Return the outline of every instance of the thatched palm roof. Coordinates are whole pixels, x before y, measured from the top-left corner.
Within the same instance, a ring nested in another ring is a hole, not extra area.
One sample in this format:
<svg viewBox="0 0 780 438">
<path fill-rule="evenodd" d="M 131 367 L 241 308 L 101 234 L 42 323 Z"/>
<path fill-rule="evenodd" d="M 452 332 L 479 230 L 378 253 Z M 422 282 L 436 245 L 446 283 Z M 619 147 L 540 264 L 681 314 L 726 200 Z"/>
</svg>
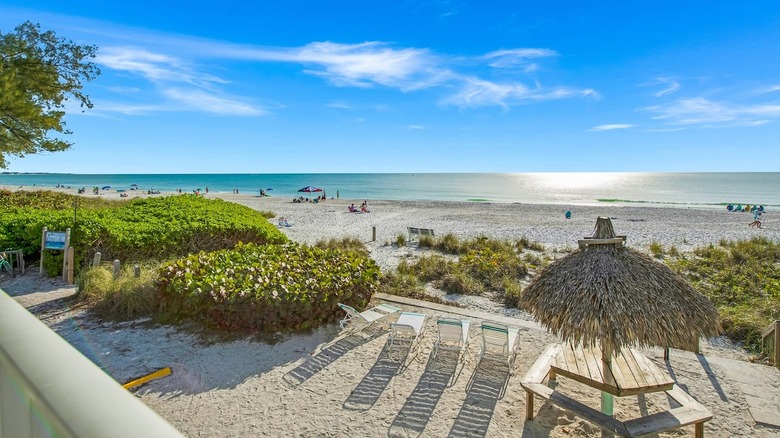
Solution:
<svg viewBox="0 0 780 438">
<path fill-rule="evenodd" d="M 609 218 L 599 218 L 593 238 L 582 241 L 579 250 L 551 264 L 539 273 L 523 292 L 519 302 L 522 307 L 533 314 L 544 325 L 567 342 L 592 346 L 599 342 L 603 350 L 618 354 L 622 346 L 695 346 L 700 336 L 714 336 L 718 331 L 718 313 L 708 299 L 696 291 L 686 280 L 666 266 L 642 253 L 624 246 L 621 238 L 616 238 Z"/>
</svg>

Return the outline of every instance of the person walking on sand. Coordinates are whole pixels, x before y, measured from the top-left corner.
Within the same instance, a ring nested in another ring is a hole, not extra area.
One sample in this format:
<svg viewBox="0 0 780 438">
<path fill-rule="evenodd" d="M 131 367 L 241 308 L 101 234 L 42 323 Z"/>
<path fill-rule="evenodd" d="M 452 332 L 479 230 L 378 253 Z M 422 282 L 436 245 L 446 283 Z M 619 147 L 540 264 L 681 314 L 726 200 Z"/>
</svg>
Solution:
<svg viewBox="0 0 780 438">
<path fill-rule="evenodd" d="M 761 228 L 761 222 L 760 220 L 762 212 L 758 209 L 757 208 L 753 213 L 754 213 L 754 221 L 748 225 L 750 226 L 748 227 L 754 227 Z"/>
</svg>

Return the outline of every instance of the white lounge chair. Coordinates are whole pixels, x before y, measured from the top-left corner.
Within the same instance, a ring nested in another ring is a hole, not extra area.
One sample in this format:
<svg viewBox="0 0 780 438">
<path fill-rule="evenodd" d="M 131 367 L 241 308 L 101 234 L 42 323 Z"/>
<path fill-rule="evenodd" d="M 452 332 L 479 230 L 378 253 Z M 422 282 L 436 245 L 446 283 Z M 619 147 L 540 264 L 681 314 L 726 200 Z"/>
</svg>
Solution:
<svg viewBox="0 0 780 438">
<path fill-rule="evenodd" d="M 388 347 L 392 347 L 399 342 L 409 342 L 413 345 L 419 338 L 424 329 L 426 316 L 425 314 L 408 312 L 402 312 L 396 322 L 391 324 L 390 334 L 387 343 Z"/>
<path fill-rule="evenodd" d="M 434 359 L 439 350 L 451 350 L 458 351 L 460 360 L 465 356 L 461 353 L 465 352 L 468 346 L 470 321 L 450 318 L 437 318 L 436 324 L 438 333 L 434 346 L 432 355 Z"/>
<path fill-rule="evenodd" d="M 400 312 L 401 309 L 387 304 L 381 304 L 362 312 L 358 312 L 352 307 L 338 302 L 339 307 L 346 312 L 345 318 L 339 321 L 340 327 L 348 331 L 360 331 L 372 326 L 376 323 L 395 313 Z"/>
<path fill-rule="evenodd" d="M 511 375 L 519 343 L 517 342 L 519 329 L 511 327 L 499 322 L 489 321 L 483 321 L 481 325 L 482 339 L 483 343 L 479 356 L 479 360 L 485 359 L 501 361 L 507 363 Z"/>
</svg>

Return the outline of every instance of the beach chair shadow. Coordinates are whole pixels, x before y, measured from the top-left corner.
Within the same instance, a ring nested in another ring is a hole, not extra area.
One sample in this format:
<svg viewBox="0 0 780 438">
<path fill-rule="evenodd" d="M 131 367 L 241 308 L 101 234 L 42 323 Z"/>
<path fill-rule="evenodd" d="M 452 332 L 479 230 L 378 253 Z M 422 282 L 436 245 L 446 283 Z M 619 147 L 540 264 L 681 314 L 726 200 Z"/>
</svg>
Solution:
<svg viewBox="0 0 780 438">
<path fill-rule="evenodd" d="M 467 395 L 450 431 L 448 437 L 483 437 L 487 435 L 488 428 L 496 405 L 499 399 L 503 398 L 510 378 L 510 369 L 508 364 L 495 361 L 480 361 L 467 386 Z"/>
<path fill-rule="evenodd" d="M 401 368 L 406 360 L 398 360 L 398 357 L 407 357 L 411 349 L 412 345 L 407 343 L 398 344 L 389 349 L 387 344 L 380 353 L 375 363 L 366 375 L 347 398 L 343 405 L 343 409 L 358 411 L 365 411 L 370 409 L 376 402 L 394 376 L 400 373 Z"/>
<path fill-rule="evenodd" d="M 359 333 L 352 333 L 345 336 L 328 345 L 315 355 L 311 357 L 304 362 L 288 372 L 283 376 L 283 380 L 289 384 L 295 386 L 300 385 L 315 375 L 340 358 L 349 351 L 362 345 L 372 340 L 381 335 L 381 331 L 376 331 L 367 337 Z"/>
<path fill-rule="evenodd" d="M 450 386 L 450 382 L 455 380 L 460 361 L 458 351 L 452 350 L 450 351 L 440 351 L 437 356 L 430 355 L 427 365 L 416 386 L 393 421 L 388 433 L 389 437 L 406 437 L 421 436 L 429 420 L 445 389 Z"/>
</svg>

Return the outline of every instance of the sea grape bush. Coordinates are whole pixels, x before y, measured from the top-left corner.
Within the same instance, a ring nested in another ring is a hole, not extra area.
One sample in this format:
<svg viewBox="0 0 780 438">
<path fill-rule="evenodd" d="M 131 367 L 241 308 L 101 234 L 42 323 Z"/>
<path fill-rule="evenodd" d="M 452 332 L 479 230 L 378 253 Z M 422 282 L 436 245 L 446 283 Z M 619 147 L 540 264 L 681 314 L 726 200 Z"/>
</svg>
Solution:
<svg viewBox="0 0 780 438">
<path fill-rule="evenodd" d="M 259 244 L 284 243 L 288 239 L 260 214 L 251 208 L 219 200 L 211 200 L 189 195 L 138 199 L 123 203 L 101 205 L 89 200 L 90 207 L 77 210 L 75 228 L 73 206 L 74 198 L 79 202 L 84 198 L 46 192 L 15 192 L 11 198 L 3 194 L 0 200 L 0 248 L 22 249 L 27 256 L 40 252 L 41 232 L 44 226 L 53 231 L 63 231 L 69 227 L 73 228 L 71 242 L 76 251 L 76 258 L 87 263 L 96 252 L 101 252 L 104 260 L 120 259 L 125 263 L 154 259 L 163 260 L 192 253 L 233 247 L 237 242 L 251 242 Z M 23 196 L 31 197 L 28 205 L 24 201 Z M 70 196 L 68 202 L 62 199 L 66 196 Z"/>
<path fill-rule="evenodd" d="M 341 313 L 336 304 L 341 302 L 362 310 L 379 286 L 380 270 L 373 260 L 355 252 L 314 247 L 291 243 L 283 245 L 238 244 L 234 249 L 199 253 L 165 264 L 160 268 L 158 286 L 161 313 L 169 320 L 203 320 L 209 326 L 226 329 L 247 329 L 266 332 L 307 329 L 332 320 Z"/>
</svg>

